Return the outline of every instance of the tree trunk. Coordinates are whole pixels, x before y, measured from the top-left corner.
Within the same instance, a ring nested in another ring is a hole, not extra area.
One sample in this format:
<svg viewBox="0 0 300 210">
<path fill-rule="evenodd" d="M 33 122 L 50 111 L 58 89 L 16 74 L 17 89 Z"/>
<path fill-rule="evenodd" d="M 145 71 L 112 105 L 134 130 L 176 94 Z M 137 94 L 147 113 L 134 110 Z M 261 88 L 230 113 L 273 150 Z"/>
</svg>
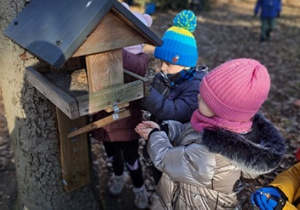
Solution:
<svg viewBox="0 0 300 210">
<path fill-rule="evenodd" d="M 1 30 L 0 37 L 0 81 L 8 126 L 12 141 L 15 158 L 15 163 L 18 185 L 18 198 L 16 204 L 16 209 L 28 209 L 32 210 L 39 209 L 97 209 L 97 203 L 95 199 L 90 186 L 86 186 L 70 193 L 66 193 L 63 188 L 62 179 L 62 172 L 60 160 L 60 152 L 56 117 L 54 105 L 49 101 L 32 86 L 26 80 L 24 76 L 25 67 L 33 64 L 38 61 L 23 49 L 19 47 L 1 33 L 23 8 L 27 1 L 23 0 L 0 0 L 0 26 Z"/>
</svg>

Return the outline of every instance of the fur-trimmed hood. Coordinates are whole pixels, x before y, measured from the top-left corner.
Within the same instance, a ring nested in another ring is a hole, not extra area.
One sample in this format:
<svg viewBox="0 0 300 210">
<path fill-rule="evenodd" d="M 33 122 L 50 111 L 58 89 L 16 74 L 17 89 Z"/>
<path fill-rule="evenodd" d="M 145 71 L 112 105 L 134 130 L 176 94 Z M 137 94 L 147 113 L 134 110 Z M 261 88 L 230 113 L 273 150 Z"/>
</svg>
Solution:
<svg viewBox="0 0 300 210">
<path fill-rule="evenodd" d="M 258 132 L 256 137 L 259 138 L 259 143 L 255 143 L 252 141 L 246 138 L 246 136 L 238 134 L 225 130 L 221 129 L 217 130 L 209 130 L 205 129 L 203 135 L 202 143 L 207 147 L 210 152 L 214 153 L 218 153 L 225 157 L 246 172 L 254 174 L 259 174 L 268 173 L 276 168 L 281 161 L 285 153 L 286 149 L 285 141 L 281 135 L 278 131 L 272 124 L 272 123 L 265 119 L 261 114 L 257 114 L 254 118 L 253 123 L 257 128 Z"/>
</svg>

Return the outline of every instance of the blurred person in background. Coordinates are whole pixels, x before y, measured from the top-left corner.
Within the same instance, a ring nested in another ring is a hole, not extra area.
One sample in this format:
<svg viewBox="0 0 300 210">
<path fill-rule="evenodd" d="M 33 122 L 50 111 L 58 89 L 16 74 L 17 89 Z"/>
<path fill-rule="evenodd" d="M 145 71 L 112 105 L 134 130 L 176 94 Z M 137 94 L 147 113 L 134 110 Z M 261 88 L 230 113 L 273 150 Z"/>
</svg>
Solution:
<svg viewBox="0 0 300 210">
<path fill-rule="evenodd" d="M 274 30 L 276 23 L 276 17 L 280 17 L 281 9 L 281 0 L 257 0 L 254 10 L 254 17 L 256 17 L 260 11 L 261 25 L 261 30 L 260 41 L 263 42 L 269 40 L 272 32 Z"/>
</svg>

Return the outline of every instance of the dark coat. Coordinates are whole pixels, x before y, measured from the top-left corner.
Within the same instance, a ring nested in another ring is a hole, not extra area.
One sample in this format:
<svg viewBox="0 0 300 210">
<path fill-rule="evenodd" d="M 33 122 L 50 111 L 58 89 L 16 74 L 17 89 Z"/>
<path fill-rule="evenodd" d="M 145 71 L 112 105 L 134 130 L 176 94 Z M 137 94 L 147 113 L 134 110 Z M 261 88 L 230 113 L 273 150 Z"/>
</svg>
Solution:
<svg viewBox="0 0 300 210">
<path fill-rule="evenodd" d="M 261 10 L 260 17 L 263 18 L 274 18 L 278 16 L 278 15 L 281 11 L 281 0 L 257 0 L 256 5 L 254 10 L 254 14 L 258 14 L 259 10 Z"/>
<path fill-rule="evenodd" d="M 186 80 L 174 86 L 170 87 L 170 84 L 166 82 L 160 73 L 156 74 L 152 82 L 149 96 L 144 99 L 140 104 L 143 109 L 150 112 L 152 116 L 151 120 L 155 121 L 159 123 L 164 120 L 175 120 L 184 123 L 189 121 L 194 110 L 198 109 L 198 101 L 197 96 L 199 92 L 199 86 L 202 79 L 206 73 L 201 69 L 208 69 L 206 68 L 197 68 L 199 69 L 196 74 L 192 80 Z"/>
<path fill-rule="evenodd" d="M 142 115 L 141 110 L 137 102 L 131 102 L 129 107 L 127 108 L 130 112 L 131 116 L 115 122 L 101 128 L 95 130 L 91 132 L 92 136 L 97 140 L 114 142 L 119 141 L 129 141 L 138 140 L 139 136 L 134 130 L 137 125 L 142 121 Z M 148 55 L 145 53 L 141 53 L 137 55 L 132 54 L 123 49 L 123 67 L 128 70 L 141 76 L 145 76 L 148 65 Z M 96 121 L 110 115 L 110 114 L 104 111 L 102 111 L 92 116 L 94 121 Z"/>
</svg>

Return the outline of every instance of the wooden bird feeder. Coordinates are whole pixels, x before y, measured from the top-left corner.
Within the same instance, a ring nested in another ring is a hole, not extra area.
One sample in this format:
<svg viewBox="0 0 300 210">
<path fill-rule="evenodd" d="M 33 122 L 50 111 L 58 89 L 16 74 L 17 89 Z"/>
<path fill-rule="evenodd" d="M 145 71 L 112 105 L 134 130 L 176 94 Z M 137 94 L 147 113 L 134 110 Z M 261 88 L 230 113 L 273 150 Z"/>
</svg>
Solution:
<svg viewBox="0 0 300 210">
<path fill-rule="evenodd" d="M 67 191 L 72 191 L 90 183 L 89 167 L 88 142 L 87 132 L 111 123 L 117 120 L 130 116 L 129 111 L 125 109 L 129 102 L 145 97 L 148 91 L 149 80 L 123 69 L 122 48 L 138 44 L 146 43 L 156 46 L 162 45 L 162 41 L 156 35 L 117 0 L 103 0 L 99 1 L 91 0 L 41 0 L 30 2 L 5 30 L 4 34 L 43 62 L 33 66 L 26 67 L 26 79 L 57 107 L 58 128 L 61 146 L 61 160 L 64 186 Z M 86 116 L 103 110 L 111 112 L 110 116 L 93 123 L 89 124 Z"/>
</svg>

